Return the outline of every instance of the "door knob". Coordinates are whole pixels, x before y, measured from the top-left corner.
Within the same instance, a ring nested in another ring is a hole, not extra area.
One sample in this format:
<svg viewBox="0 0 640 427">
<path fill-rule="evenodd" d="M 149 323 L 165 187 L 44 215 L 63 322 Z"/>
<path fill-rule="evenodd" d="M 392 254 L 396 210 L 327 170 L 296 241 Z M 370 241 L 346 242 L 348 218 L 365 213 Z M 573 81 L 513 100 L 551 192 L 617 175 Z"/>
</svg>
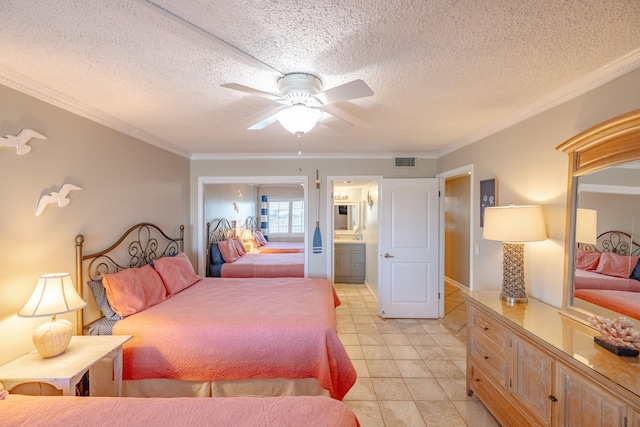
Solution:
<svg viewBox="0 0 640 427">
<path fill-rule="evenodd" d="M 394 258 L 394 256 L 390 255 L 387 253 L 385 253 L 384 257 L 387 258 Z"/>
</svg>

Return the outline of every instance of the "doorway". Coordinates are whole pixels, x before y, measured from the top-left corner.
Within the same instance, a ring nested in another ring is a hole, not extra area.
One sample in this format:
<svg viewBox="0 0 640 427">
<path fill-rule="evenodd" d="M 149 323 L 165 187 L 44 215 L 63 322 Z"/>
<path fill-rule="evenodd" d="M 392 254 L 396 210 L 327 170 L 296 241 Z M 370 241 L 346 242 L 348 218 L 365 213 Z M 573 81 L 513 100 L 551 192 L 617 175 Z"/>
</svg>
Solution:
<svg viewBox="0 0 640 427">
<path fill-rule="evenodd" d="M 326 270 L 328 279 L 335 283 L 343 279 L 352 283 L 363 283 L 378 302 L 378 272 L 379 248 L 378 205 L 381 176 L 327 176 L 327 221 L 326 230 L 328 253 Z M 359 252 L 362 247 L 364 252 Z"/>
<path fill-rule="evenodd" d="M 440 186 L 443 197 L 441 221 L 442 267 L 444 287 L 444 314 L 455 323 L 450 326 L 454 329 L 466 325 L 466 315 L 463 300 L 457 289 L 472 290 L 473 268 L 472 258 L 473 252 L 473 184 L 473 165 L 468 165 L 438 175 L 441 181 Z"/>
</svg>

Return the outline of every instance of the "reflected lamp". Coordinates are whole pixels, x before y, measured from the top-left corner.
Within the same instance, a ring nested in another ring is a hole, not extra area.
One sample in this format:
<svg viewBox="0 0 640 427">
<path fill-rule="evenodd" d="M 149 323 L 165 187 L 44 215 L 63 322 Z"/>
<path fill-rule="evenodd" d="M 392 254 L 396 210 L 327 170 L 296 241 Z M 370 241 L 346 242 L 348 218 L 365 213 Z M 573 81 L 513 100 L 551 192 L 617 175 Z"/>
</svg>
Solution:
<svg viewBox="0 0 640 427">
<path fill-rule="evenodd" d="M 21 317 L 37 317 L 52 316 L 50 321 L 41 325 L 34 330 L 33 341 L 38 352 L 44 358 L 54 357 L 64 352 L 69 344 L 74 328 L 70 321 L 63 319 L 57 319 L 56 315 L 79 310 L 86 306 L 86 302 L 78 295 L 69 273 L 54 273 L 41 275 L 31 296 L 27 302 L 17 314 Z"/>
<path fill-rule="evenodd" d="M 575 242 L 594 245 L 597 243 L 597 210 L 578 208 L 576 211 L 576 219 Z"/>
<path fill-rule="evenodd" d="M 541 206 L 511 206 L 489 207 L 485 208 L 483 239 L 503 242 L 503 282 L 500 298 L 511 304 L 523 304 L 527 302 L 524 274 L 524 242 L 542 241 L 547 238 L 545 224 Z"/>
</svg>

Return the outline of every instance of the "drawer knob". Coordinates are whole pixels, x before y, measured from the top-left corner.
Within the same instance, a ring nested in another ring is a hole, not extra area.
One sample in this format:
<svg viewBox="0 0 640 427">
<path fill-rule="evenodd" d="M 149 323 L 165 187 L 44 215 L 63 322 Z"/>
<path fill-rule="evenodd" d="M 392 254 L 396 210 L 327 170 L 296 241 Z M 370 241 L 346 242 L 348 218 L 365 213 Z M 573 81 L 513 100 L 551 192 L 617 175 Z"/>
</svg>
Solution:
<svg viewBox="0 0 640 427">
<path fill-rule="evenodd" d="M 484 358 L 485 360 L 489 359 L 489 356 L 484 356 Z"/>
<path fill-rule="evenodd" d="M 485 326 L 483 329 L 486 331 L 489 330 L 489 327 Z"/>
</svg>

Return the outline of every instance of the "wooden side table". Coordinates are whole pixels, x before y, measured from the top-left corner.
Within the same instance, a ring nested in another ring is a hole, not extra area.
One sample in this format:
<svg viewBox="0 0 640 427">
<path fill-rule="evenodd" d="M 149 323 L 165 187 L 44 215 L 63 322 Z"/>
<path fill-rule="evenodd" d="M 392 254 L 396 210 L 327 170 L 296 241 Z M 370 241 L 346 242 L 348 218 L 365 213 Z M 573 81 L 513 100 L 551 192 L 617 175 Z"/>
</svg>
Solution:
<svg viewBox="0 0 640 427">
<path fill-rule="evenodd" d="M 114 335 L 112 336 L 73 336 L 66 351 L 60 355 L 50 358 L 42 358 L 36 349 L 0 367 L 0 380 L 6 389 L 10 390 L 20 384 L 32 382 L 40 382 L 49 384 L 63 391 L 63 395 L 75 395 L 75 386 L 92 366 L 100 360 L 106 357 L 113 357 L 114 381 L 116 385 L 117 396 L 121 396 L 122 384 L 122 345 L 133 337 L 129 335 Z"/>
</svg>

